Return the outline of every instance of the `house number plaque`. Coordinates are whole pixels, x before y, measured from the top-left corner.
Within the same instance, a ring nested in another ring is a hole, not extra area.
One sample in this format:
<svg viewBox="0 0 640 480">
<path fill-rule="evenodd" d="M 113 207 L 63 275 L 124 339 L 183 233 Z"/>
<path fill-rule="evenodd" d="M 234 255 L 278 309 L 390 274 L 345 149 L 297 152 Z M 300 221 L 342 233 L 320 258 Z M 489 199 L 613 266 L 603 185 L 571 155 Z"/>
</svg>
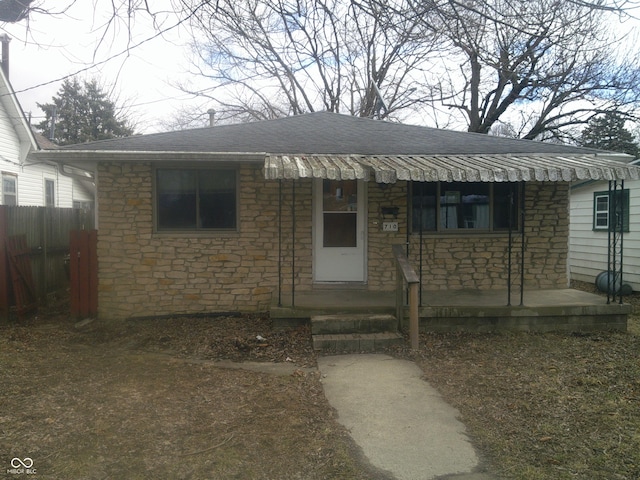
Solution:
<svg viewBox="0 0 640 480">
<path fill-rule="evenodd" d="M 387 222 L 383 222 L 383 231 L 386 232 L 397 232 L 398 230 L 398 222 L 396 221 L 391 221 Z"/>
</svg>

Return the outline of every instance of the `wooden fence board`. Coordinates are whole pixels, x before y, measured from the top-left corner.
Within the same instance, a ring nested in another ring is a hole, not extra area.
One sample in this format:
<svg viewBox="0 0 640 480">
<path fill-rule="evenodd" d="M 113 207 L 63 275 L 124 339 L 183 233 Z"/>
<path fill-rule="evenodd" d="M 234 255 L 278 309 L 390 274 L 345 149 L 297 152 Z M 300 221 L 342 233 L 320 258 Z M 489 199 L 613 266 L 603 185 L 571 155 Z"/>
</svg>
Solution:
<svg viewBox="0 0 640 480">
<path fill-rule="evenodd" d="M 97 315 L 98 304 L 97 297 L 98 284 L 97 277 L 97 230 L 83 230 L 70 232 L 70 273 L 71 315 L 81 318 L 93 316 Z"/>
<path fill-rule="evenodd" d="M 8 319 L 9 317 L 10 300 L 9 287 L 10 276 L 6 250 L 6 244 L 5 240 L 8 231 L 7 224 L 7 207 L 3 205 L 0 205 L 0 311 L 3 319 Z"/>
<path fill-rule="evenodd" d="M 80 295 L 78 291 L 80 282 L 79 277 L 79 252 L 78 252 L 80 240 L 80 231 L 71 231 L 70 234 L 69 247 L 70 251 L 69 264 L 70 290 L 70 306 L 72 315 L 77 315 L 80 310 Z"/>
<path fill-rule="evenodd" d="M 30 250 L 27 245 L 26 235 L 6 237 L 6 246 L 10 270 L 18 317 L 22 317 L 25 313 L 37 309 L 38 298 L 35 287 L 32 271 L 30 257 Z"/>
<path fill-rule="evenodd" d="M 32 274 L 38 301 L 45 304 L 49 294 L 67 291 L 69 287 L 69 281 L 66 258 L 69 253 L 69 231 L 93 227 L 93 213 L 88 210 L 79 209 L 26 206 L 8 206 L 0 205 L 0 315 L 7 320 L 15 295 L 12 291 L 12 283 L 9 264 L 5 246 L 7 236 L 25 235 L 28 248 Z"/>
</svg>

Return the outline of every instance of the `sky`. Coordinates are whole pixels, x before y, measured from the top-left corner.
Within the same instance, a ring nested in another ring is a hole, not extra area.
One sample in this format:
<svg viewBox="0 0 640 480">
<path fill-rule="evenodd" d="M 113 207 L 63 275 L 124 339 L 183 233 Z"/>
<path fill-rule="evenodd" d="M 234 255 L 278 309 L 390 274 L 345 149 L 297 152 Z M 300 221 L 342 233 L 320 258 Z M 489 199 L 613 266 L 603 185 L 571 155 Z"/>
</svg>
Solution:
<svg viewBox="0 0 640 480">
<path fill-rule="evenodd" d="M 142 11 L 137 13 L 132 28 L 133 38 L 129 41 L 129 30 L 124 23 L 116 23 L 105 29 L 105 21 L 111 17 L 111 2 L 104 0 L 39 0 L 39 5 L 49 9 L 71 4 L 67 12 L 51 15 L 32 11 L 29 19 L 15 24 L 0 24 L 0 31 L 8 33 L 12 40 L 10 44 L 10 81 L 26 115 L 36 124 L 44 120 L 44 114 L 37 104 L 50 103 L 59 90 L 64 78 L 77 74 L 80 80 L 96 78 L 115 103 L 126 108 L 128 117 L 134 122 L 136 133 L 153 133 L 167 130 L 167 126 L 161 123 L 173 120 L 180 108 L 195 108 L 202 113 L 202 126 L 208 123 L 208 104 L 180 91 L 175 85 L 180 82 L 193 81 L 197 78 L 189 72 L 190 42 L 191 34 L 184 25 L 173 28 L 177 21 L 173 13 L 156 17 L 165 33 L 159 37 L 150 17 Z M 170 0 L 153 0 L 150 4 L 157 11 L 173 11 Z M 640 24 L 637 20 L 620 26 L 633 32 Z M 426 124 L 423 119 L 409 123 Z"/>
<path fill-rule="evenodd" d="M 10 48 L 10 82 L 27 117 L 31 116 L 33 125 L 44 119 L 44 114 L 37 104 L 50 103 L 59 90 L 64 78 L 79 72 L 79 80 L 96 78 L 116 104 L 127 108 L 129 117 L 134 121 L 137 133 L 152 133 L 166 129 L 161 122 L 174 116 L 180 106 L 197 105 L 203 109 L 203 126 L 208 118 L 201 100 L 195 100 L 175 87 L 176 82 L 188 79 L 189 35 L 184 27 L 173 28 L 158 38 L 150 17 L 145 14 L 137 14 L 130 45 L 142 44 L 127 51 L 128 30 L 123 23 L 111 25 L 102 43 L 98 43 L 105 30 L 105 19 L 110 17 L 109 11 L 100 10 L 109 6 L 111 2 L 79 0 L 65 14 L 49 15 L 32 11 L 29 19 L 15 24 L 0 24 L 0 29 L 11 37 Z M 42 1 L 42 7 L 53 8 L 72 1 Z M 164 29 L 175 25 L 176 18 L 158 18 Z M 152 6 L 160 10 L 163 2 L 168 4 L 170 0 L 154 0 Z"/>
</svg>

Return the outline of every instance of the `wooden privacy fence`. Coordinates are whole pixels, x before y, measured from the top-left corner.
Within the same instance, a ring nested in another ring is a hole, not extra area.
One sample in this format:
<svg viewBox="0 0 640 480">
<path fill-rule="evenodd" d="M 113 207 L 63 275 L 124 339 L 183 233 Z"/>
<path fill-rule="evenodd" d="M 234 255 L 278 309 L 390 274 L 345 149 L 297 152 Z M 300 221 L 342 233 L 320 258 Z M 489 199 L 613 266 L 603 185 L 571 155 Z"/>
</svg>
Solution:
<svg viewBox="0 0 640 480">
<path fill-rule="evenodd" d="M 70 236 L 70 278 L 71 312 L 72 316 L 79 317 L 88 317 L 97 315 L 98 303 L 98 279 L 97 230 L 82 231 L 71 231 Z"/>
<path fill-rule="evenodd" d="M 67 290 L 69 286 L 69 253 L 70 231 L 75 230 L 93 229 L 93 212 L 81 209 L 67 209 L 25 206 L 0 206 L 0 312 L 5 319 L 9 316 L 10 307 L 15 305 L 18 316 L 25 312 L 28 305 L 45 303 L 49 294 Z M 9 241 L 12 243 L 14 253 L 10 254 Z M 12 272 L 11 262 L 14 263 Z"/>
</svg>

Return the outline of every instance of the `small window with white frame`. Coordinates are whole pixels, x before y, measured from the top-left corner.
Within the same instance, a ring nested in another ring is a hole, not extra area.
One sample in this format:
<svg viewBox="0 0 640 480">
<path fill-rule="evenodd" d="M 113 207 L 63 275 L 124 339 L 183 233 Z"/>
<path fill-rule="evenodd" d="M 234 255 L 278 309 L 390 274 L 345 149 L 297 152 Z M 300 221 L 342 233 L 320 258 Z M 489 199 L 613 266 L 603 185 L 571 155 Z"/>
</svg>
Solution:
<svg viewBox="0 0 640 480">
<path fill-rule="evenodd" d="M 604 191 L 594 192 L 593 203 L 593 231 L 607 231 L 611 228 L 619 229 L 621 227 L 623 232 L 629 232 L 629 209 L 630 205 L 629 190 L 626 189 L 621 191 L 613 192 Z"/>
<path fill-rule="evenodd" d="M 17 205 L 17 175 L 2 173 L 2 205 L 10 205 L 14 206 Z"/>
<path fill-rule="evenodd" d="M 609 194 L 601 195 L 596 194 L 594 198 L 594 229 L 608 229 L 609 225 Z"/>
<path fill-rule="evenodd" d="M 55 181 L 51 179 L 45 179 L 44 183 L 45 187 L 45 207 L 55 207 Z"/>
</svg>

